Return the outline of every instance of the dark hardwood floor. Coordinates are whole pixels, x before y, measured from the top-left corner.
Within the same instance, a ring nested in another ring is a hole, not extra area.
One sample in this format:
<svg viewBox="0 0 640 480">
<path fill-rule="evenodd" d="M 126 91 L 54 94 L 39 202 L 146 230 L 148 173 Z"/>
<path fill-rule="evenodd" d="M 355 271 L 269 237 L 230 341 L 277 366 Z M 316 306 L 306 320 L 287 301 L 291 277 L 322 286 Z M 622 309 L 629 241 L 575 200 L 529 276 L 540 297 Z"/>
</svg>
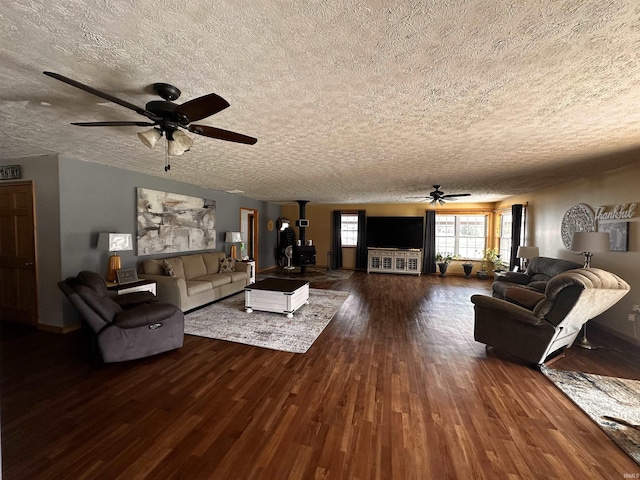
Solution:
<svg viewBox="0 0 640 480">
<path fill-rule="evenodd" d="M 640 474 L 640 468 L 537 370 L 494 352 L 473 341 L 473 309 L 469 296 L 490 291 L 490 282 L 458 277 L 380 275 L 356 272 L 347 280 L 333 281 L 317 278 L 310 286 L 348 291 L 352 295 L 306 354 L 294 354 L 186 335 L 184 348 L 148 359 L 119 364 L 97 365 L 83 357 L 80 332 L 61 335 L 0 324 L 0 353 L 3 479 L 480 479 L 623 478 L 625 474 Z M 640 358 L 615 338 L 591 328 L 590 339 L 615 347 L 589 352 L 574 347 L 552 367 L 638 379 Z"/>
</svg>

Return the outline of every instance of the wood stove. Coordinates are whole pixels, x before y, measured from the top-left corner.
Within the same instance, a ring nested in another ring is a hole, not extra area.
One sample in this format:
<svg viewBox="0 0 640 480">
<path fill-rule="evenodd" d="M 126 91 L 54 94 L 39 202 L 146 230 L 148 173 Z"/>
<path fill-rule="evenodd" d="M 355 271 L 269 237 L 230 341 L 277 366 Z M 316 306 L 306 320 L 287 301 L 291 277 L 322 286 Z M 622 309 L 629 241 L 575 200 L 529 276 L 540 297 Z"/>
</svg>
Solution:
<svg viewBox="0 0 640 480">
<path fill-rule="evenodd" d="M 316 249 L 314 245 L 308 246 L 294 246 L 294 255 L 293 259 L 295 265 L 299 266 L 312 265 L 316 265 Z"/>
</svg>

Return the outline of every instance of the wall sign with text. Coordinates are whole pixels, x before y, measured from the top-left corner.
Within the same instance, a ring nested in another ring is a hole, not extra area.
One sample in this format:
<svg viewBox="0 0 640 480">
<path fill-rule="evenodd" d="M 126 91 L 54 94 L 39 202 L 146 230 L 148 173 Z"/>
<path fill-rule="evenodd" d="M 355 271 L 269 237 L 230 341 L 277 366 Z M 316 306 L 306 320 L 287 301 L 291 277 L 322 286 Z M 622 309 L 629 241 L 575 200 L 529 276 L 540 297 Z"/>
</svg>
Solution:
<svg viewBox="0 0 640 480">
<path fill-rule="evenodd" d="M 7 180 L 18 179 L 22 178 L 21 173 L 21 169 L 20 165 L 0 165 L 0 180 Z"/>
<path fill-rule="evenodd" d="M 630 204 L 622 204 L 616 205 L 611 208 L 607 206 L 600 206 L 596 207 L 595 217 L 597 221 L 602 220 L 621 220 L 636 217 L 637 203 L 632 203 Z"/>
</svg>

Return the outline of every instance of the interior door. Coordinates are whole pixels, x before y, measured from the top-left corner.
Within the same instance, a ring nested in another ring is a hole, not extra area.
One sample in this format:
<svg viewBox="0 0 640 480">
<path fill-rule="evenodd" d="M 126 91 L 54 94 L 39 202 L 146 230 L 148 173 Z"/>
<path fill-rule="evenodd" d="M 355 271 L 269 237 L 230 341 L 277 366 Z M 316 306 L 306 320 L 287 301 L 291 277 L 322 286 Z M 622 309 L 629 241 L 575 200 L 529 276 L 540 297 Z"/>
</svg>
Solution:
<svg viewBox="0 0 640 480">
<path fill-rule="evenodd" d="M 244 244 L 244 248 L 241 252 L 241 256 L 248 256 L 256 261 L 256 268 L 258 263 L 258 211 L 254 209 L 241 208 L 240 211 L 241 236 Z"/>
<path fill-rule="evenodd" d="M 32 182 L 16 182 L 0 186 L 0 321 L 11 321 L 36 326 L 38 322 L 37 282 L 35 265 L 36 251 L 34 228 L 35 222 L 33 186 Z"/>
</svg>

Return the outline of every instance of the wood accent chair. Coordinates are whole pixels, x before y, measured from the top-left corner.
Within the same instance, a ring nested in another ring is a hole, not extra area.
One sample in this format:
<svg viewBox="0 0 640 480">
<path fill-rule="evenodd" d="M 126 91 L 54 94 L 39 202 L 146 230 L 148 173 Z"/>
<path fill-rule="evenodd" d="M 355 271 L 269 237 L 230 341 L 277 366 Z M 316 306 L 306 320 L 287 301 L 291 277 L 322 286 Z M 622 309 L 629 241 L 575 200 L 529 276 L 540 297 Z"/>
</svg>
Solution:
<svg viewBox="0 0 640 480">
<path fill-rule="evenodd" d="M 82 270 L 76 277 L 70 277 L 58 283 L 59 287 L 82 317 L 83 327 L 91 333 L 92 352 L 96 350 L 105 363 L 137 359 L 153 355 L 182 347 L 184 338 L 184 313 L 172 304 L 159 302 L 151 292 L 135 292 L 122 295 L 115 295 L 106 288 L 105 280 L 97 273 Z"/>
<path fill-rule="evenodd" d="M 475 315 L 474 339 L 479 342 L 534 364 L 539 365 L 559 351 L 571 346 L 585 323 L 608 309 L 619 301 L 630 289 L 629 284 L 615 274 L 597 268 L 581 268 L 560 273 L 549 280 L 544 293 L 520 287 L 509 288 L 505 293 L 505 300 L 484 295 L 473 295 L 470 300 L 474 303 Z"/>
</svg>

